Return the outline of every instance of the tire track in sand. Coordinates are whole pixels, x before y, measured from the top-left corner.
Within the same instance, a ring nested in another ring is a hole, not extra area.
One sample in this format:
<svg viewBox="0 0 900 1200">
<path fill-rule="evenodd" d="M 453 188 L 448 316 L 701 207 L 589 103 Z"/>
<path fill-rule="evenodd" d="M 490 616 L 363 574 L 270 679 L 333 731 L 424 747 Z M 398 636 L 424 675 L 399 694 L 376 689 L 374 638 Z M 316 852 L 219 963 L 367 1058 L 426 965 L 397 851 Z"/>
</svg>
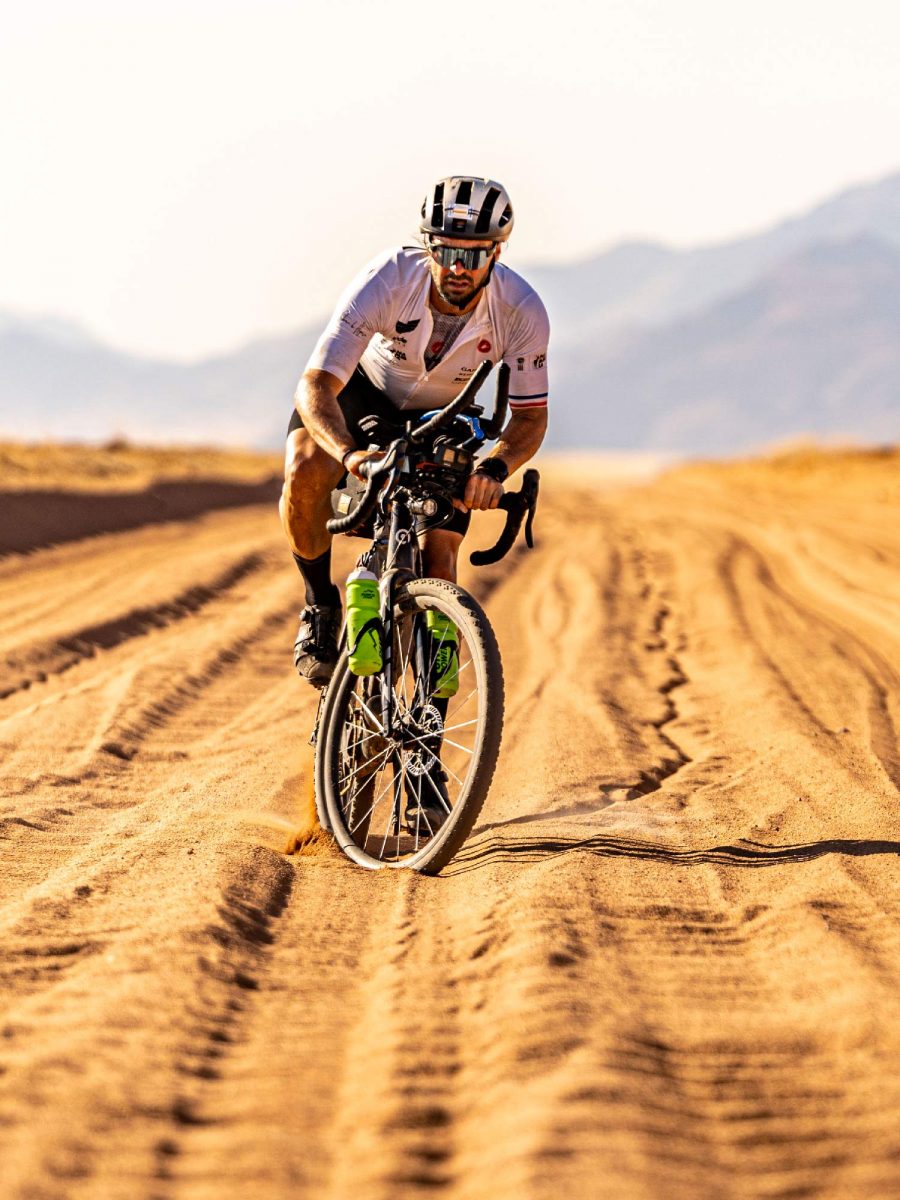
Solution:
<svg viewBox="0 0 900 1200">
<path fill-rule="evenodd" d="M 133 608 L 119 616 L 81 628 L 66 637 L 34 650 L 24 658 L 7 656 L 4 673 L 16 679 L 0 688 L 0 701 L 37 683 L 46 682 L 48 675 L 60 675 L 78 663 L 133 638 L 144 636 L 154 629 L 160 629 L 194 614 L 229 591 L 237 584 L 263 567 L 265 560 L 260 553 L 251 553 L 241 558 L 207 584 L 196 584 L 173 598 L 152 606 Z"/>
<path fill-rule="evenodd" d="M 0 1020 L 3 1031 L 0 1118 L 11 1195 L 27 1194 L 36 1186 L 56 1187 L 71 1195 L 133 1196 L 136 1181 L 167 1179 L 179 1132 L 203 1121 L 197 1107 L 207 1080 L 216 1078 L 222 1061 L 239 1041 L 294 876 L 291 866 L 269 851 L 219 846 L 207 852 L 200 906 L 190 880 L 173 889 L 167 862 L 141 863 L 143 885 L 164 884 L 169 900 L 183 903 L 179 921 L 140 916 L 142 891 L 134 879 L 105 880 L 98 891 L 93 920 L 103 925 L 105 909 L 119 918 L 127 906 L 129 921 L 106 931 L 102 953 L 84 959 L 48 993 L 19 995 Z M 155 971 L 156 951 L 164 949 L 166 970 Z M 64 1111 L 53 1100 L 60 1092 L 67 1098 Z M 126 1063 L 140 1064 L 136 1071 L 122 1070 Z M 91 909 L 93 896 L 86 896 L 82 908 Z"/>
<path fill-rule="evenodd" d="M 7 775 L 4 802 L 0 812 L 0 840 L 15 854 L 13 872 L 19 891 L 47 880 L 49 863 L 54 869 L 79 853 L 94 854 L 98 835 L 109 846 L 134 822 L 147 796 L 146 782 L 137 783 L 127 764 L 138 758 L 140 772 L 171 773 L 176 763 L 188 779 L 191 775 L 192 741 L 172 726 L 178 717 L 199 706 L 209 706 L 211 689 L 221 680 L 227 690 L 236 665 L 249 657 L 269 658 L 280 651 L 292 609 L 290 581 L 275 583 L 275 570 L 270 580 L 263 575 L 259 581 L 266 598 L 250 622 L 242 604 L 226 599 L 204 612 L 202 629 L 158 631 L 152 645 L 138 647 L 131 656 L 127 645 L 106 653 L 99 673 L 93 663 L 85 680 L 0 722 L 0 742 L 15 748 L 22 730 L 33 726 L 35 715 L 43 717 L 42 736 L 56 757 L 56 770 L 35 775 Z M 86 700 L 93 727 L 87 737 L 84 732 Z M 15 750 L 10 765 L 15 770 Z"/>
<path fill-rule="evenodd" d="M 860 678 L 869 695 L 867 710 L 871 748 L 895 788 L 900 792 L 900 740 L 891 710 L 900 692 L 900 673 L 874 648 L 842 624 L 802 602 L 777 583 L 771 569 L 761 553 L 744 541 L 734 538 L 721 563 L 722 578 L 748 635 L 795 707 L 825 736 L 833 736 L 847 728 L 834 721 L 833 704 L 826 702 L 825 711 L 829 711 L 830 721 L 817 713 L 802 696 L 797 684 L 777 661 L 771 649 L 778 637 L 778 626 L 801 626 L 803 643 L 829 649 L 829 671 L 834 671 L 836 658 Z M 765 633 L 760 635 L 744 598 L 745 591 L 737 586 L 735 577 L 745 563 L 752 573 L 764 606 L 769 608 Z M 812 694 L 829 699 L 842 691 L 812 687 Z"/>
</svg>

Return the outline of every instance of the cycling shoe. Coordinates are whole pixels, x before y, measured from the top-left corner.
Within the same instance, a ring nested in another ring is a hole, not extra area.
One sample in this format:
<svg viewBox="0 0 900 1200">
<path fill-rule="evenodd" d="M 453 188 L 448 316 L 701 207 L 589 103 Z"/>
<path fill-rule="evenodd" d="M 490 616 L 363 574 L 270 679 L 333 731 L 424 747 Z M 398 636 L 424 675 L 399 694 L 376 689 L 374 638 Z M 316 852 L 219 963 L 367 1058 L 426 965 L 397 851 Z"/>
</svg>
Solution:
<svg viewBox="0 0 900 1200">
<path fill-rule="evenodd" d="M 294 647 L 294 664 L 300 675 L 317 688 L 324 688 L 331 678 L 338 658 L 337 640 L 341 622 L 341 610 L 340 606 L 309 605 L 300 612 L 300 623 Z"/>
</svg>

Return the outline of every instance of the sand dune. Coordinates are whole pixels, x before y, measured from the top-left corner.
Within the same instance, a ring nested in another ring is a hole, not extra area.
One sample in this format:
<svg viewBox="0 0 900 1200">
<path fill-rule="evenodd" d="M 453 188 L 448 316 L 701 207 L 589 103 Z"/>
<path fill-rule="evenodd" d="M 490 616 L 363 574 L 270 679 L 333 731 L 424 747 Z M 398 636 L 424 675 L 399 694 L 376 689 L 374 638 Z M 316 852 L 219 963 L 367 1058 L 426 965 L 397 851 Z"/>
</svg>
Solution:
<svg viewBox="0 0 900 1200">
<path fill-rule="evenodd" d="M 11 537 L 0 551 L 0 936 L 0 1194 L 22 1200 L 211 1200 L 302 1197 L 592 1198 L 624 1200 L 900 1196 L 900 835 L 900 491 L 897 454 L 795 454 L 756 463 L 691 467 L 629 489 L 575 470 L 548 470 L 533 553 L 518 553 L 489 575 L 466 568 L 464 582 L 483 597 L 502 644 L 508 687 L 506 735 L 494 787 L 471 839 L 439 879 L 355 869 L 320 836 L 291 857 L 281 851 L 306 818 L 314 697 L 292 674 L 289 655 L 300 591 L 271 504 L 212 505 L 88 530 L 58 519 L 50 545 L 22 556 Z M 491 517 L 481 517 L 472 544 L 492 541 Z M 337 559 L 345 570 L 361 544 L 344 540 Z"/>
</svg>

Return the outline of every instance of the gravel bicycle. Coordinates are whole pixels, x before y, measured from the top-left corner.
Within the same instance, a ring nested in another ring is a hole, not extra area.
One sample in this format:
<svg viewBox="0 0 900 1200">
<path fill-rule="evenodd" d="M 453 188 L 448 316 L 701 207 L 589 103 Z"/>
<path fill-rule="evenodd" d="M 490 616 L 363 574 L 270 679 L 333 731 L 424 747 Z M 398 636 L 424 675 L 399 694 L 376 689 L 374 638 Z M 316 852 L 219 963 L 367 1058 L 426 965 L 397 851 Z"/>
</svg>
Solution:
<svg viewBox="0 0 900 1200">
<path fill-rule="evenodd" d="M 422 577 L 421 533 L 448 524 L 483 445 L 499 436 L 506 419 L 509 369 L 500 365 L 494 415 L 487 421 L 473 399 L 493 366 L 486 360 L 451 405 L 397 429 L 374 417 L 361 424 L 382 454 L 363 463 L 364 484 L 350 477 L 346 488 L 334 492 L 335 517 L 327 523 L 330 533 L 362 533 L 373 540 L 358 562 L 379 580 L 382 666 L 370 675 L 357 675 L 350 669 L 345 622 L 335 674 L 322 695 L 311 741 L 315 746 L 315 795 L 319 821 L 353 862 L 369 868 L 400 867 L 435 875 L 449 862 L 468 836 L 487 796 L 500 750 L 504 695 L 502 665 L 496 639 L 483 609 L 465 589 L 446 581 Z M 513 547 L 524 520 L 526 544 L 533 547 L 533 523 L 539 488 L 538 471 L 528 469 L 519 493 L 504 493 L 499 506 L 506 511 L 506 524 L 494 548 L 469 555 L 475 566 L 496 562 Z"/>
</svg>

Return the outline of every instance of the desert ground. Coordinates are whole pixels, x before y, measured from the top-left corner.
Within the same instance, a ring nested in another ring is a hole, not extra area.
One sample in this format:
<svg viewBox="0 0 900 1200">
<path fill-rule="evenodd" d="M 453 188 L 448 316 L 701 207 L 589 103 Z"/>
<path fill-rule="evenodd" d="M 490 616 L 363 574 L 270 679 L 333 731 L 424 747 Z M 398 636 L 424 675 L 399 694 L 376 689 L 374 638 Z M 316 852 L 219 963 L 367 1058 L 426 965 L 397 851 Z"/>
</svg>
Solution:
<svg viewBox="0 0 900 1200">
<path fill-rule="evenodd" d="M 312 824 L 309 805 L 314 694 L 295 677 L 289 656 L 302 592 L 273 507 L 275 461 L 225 455 L 3 446 L 0 461 L 0 1195 L 18 1200 L 278 1200 L 292 1196 L 383 1200 L 439 1194 L 451 1200 L 720 1200 L 726 1198 L 884 1200 L 900 1192 L 900 451 L 794 451 L 752 461 L 680 467 L 648 480 L 588 459 L 546 463 L 535 551 L 520 550 L 491 572 L 462 571 L 497 629 L 507 677 L 506 735 L 493 788 L 471 839 L 439 878 L 353 867 Z M 498 517 L 484 514 L 473 525 L 472 548 L 492 543 Z M 335 560 L 345 573 L 363 543 L 342 539 Z"/>
</svg>

